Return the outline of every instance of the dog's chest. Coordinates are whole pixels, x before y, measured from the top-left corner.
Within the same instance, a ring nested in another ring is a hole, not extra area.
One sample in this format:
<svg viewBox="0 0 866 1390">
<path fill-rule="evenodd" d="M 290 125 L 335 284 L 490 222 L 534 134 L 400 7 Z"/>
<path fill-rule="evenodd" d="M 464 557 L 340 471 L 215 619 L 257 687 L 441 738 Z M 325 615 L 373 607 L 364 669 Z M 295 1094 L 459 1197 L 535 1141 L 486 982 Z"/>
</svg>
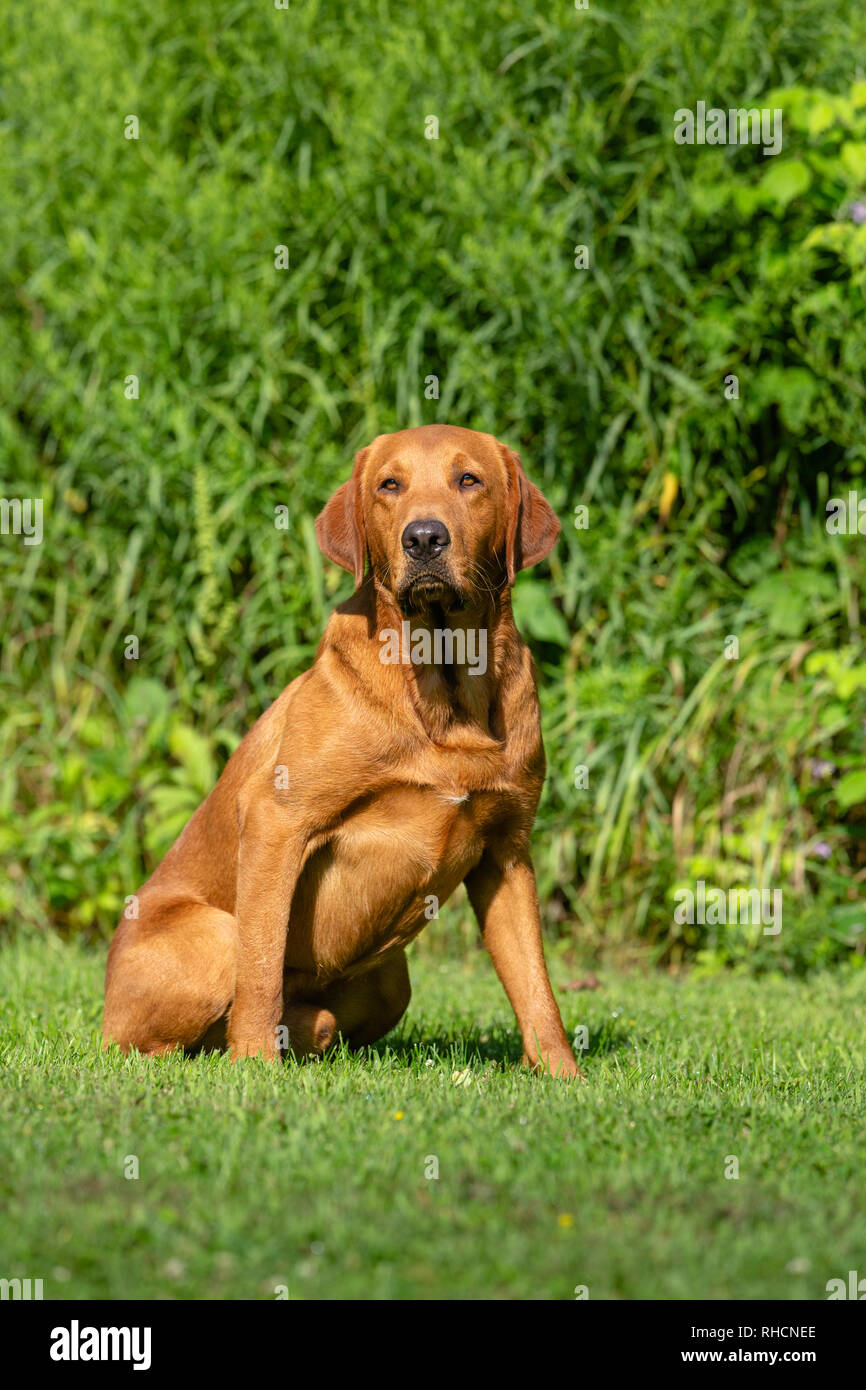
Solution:
<svg viewBox="0 0 866 1390">
<path fill-rule="evenodd" d="M 385 795 L 345 821 L 330 843 L 333 867 L 342 880 L 347 875 L 365 886 L 365 900 L 379 907 L 398 907 L 406 895 L 444 880 L 458 882 L 480 857 L 496 803 L 492 795 L 451 786 L 446 789 L 428 788 L 401 788 Z"/>
<path fill-rule="evenodd" d="M 391 790 L 346 818 L 328 842 L 310 858 L 299 884 L 289 930 L 287 960 L 297 952 L 297 965 L 313 965 L 338 973 L 408 942 L 426 925 L 480 858 L 496 812 L 501 813 L 501 796 L 450 786 L 446 788 L 404 787 Z"/>
</svg>

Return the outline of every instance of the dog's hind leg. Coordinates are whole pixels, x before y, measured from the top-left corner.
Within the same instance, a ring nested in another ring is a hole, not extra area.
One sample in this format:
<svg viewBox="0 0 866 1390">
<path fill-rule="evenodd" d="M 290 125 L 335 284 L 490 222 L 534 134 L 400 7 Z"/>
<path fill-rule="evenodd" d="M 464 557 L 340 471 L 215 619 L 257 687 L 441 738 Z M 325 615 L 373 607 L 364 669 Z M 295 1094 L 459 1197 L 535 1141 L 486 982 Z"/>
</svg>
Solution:
<svg viewBox="0 0 866 1390">
<path fill-rule="evenodd" d="M 319 1056 L 341 1036 L 354 1048 L 371 1044 L 395 1027 L 405 1012 L 411 998 L 411 988 L 405 955 L 402 951 L 360 975 L 344 980 L 336 980 L 323 991 L 320 998 L 292 1000 L 285 1005 L 282 1021 L 287 1030 L 289 1048 L 298 1056 Z"/>
<path fill-rule="evenodd" d="M 105 1043 L 116 1042 L 125 1053 L 132 1047 L 146 1054 L 160 1054 L 180 1048 L 191 1048 L 215 1040 L 234 995 L 237 951 L 237 925 L 233 915 L 197 901 L 147 902 L 141 902 L 141 919 L 122 920 L 112 942 L 107 965 L 103 1038 Z"/>
</svg>

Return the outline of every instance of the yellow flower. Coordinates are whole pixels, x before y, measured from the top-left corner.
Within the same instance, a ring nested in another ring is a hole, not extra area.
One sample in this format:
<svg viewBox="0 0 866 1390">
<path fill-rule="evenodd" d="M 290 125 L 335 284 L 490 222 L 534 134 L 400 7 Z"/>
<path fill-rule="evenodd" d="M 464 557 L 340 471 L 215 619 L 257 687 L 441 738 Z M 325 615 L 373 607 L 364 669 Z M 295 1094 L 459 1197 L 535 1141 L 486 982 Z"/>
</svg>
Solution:
<svg viewBox="0 0 866 1390">
<path fill-rule="evenodd" d="M 573 1227 L 573 1217 L 571 1213 L 560 1213 L 557 1218 L 558 1224 L 561 1228 L 566 1229 Z"/>
<path fill-rule="evenodd" d="M 404 1116 L 404 1112 L 400 1111 L 395 1112 L 393 1118 L 396 1120 L 401 1120 Z"/>
</svg>

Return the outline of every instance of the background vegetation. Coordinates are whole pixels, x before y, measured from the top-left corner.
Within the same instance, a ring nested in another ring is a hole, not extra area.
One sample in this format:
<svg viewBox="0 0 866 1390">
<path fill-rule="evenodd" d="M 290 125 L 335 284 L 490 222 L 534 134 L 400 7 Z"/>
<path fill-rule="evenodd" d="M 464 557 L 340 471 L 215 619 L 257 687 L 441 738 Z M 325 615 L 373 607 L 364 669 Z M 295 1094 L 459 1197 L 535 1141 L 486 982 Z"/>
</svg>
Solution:
<svg viewBox="0 0 866 1390">
<path fill-rule="evenodd" d="M 442 419 L 493 431 L 517 449 L 566 522 L 550 568 L 520 578 L 515 606 L 541 666 L 549 773 L 535 850 L 548 929 L 591 947 L 645 941 L 659 960 L 799 971 L 837 959 L 864 962 L 866 660 L 861 611 L 866 537 L 827 535 L 825 502 L 866 484 L 864 461 L 866 199 L 866 11 L 829 0 L 647 5 L 436 4 L 205 3 L 46 2 L 8 12 L 0 97 L 0 442 L 3 495 L 45 499 L 45 543 L 2 537 L 3 641 L 0 674 L 0 913 L 5 924 L 92 940 L 109 937 L 124 903 L 165 851 L 256 715 L 310 660 L 328 610 L 350 582 L 318 556 L 311 521 L 363 442 L 383 430 Z M 674 926 L 673 892 L 701 876 L 715 885 L 783 888 L 783 933 Z M 674 144 L 673 111 L 696 104 L 783 108 L 784 152 Z M 577 505 L 589 506 L 588 529 L 569 524 Z M 574 246 L 589 247 L 590 268 L 575 270 Z M 289 247 L 289 269 L 275 269 L 274 246 Z M 123 138 L 128 115 L 139 117 L 140 139 Z M 124 658 L 129 633 L 139 636 L 139 660 Z M 140 377 L 140 399 L 125 398 L 130 373 Z M 439 118 L 439 140 L 424 138 L 428 115 Z M 575 766 L 589 767 L 589 788 L 575 786 Z M 739 659 L 725 658 L 726 636 L 738 637 Z M 278 505 L 289 507 L 289 529 L 274 526 Z"/>
</svg>

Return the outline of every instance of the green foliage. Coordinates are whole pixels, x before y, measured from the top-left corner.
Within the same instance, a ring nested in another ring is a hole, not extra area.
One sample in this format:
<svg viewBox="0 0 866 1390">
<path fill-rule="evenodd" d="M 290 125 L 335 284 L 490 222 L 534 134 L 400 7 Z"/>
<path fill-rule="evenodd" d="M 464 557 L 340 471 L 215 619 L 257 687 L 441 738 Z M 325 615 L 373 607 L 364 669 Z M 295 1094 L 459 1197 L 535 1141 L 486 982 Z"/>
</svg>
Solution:
<svg viewBox="0 0 866 1390">
<path fill-rule="evenodd" d="M 826 502 L 866 483 L 865 231 L 851 207 L 866 196 L 866 85 L 856 74 L 866 17 L 825 0 L 732 7 L 713 0 L 695 14 L 672 2 L 582 11 L 516 3 L 333 7 L 299 0 L 287 11 L 243 0 L 218 15 L 204 0 L 130 8 L 112 0 L 19 4 L 7 15 L 0 204 L 0 433 L 4 495 L 44 498 L 44 544 L 2 537 L 3 648 L 0 670 L 1 911 L 10 924 L 50 922 L 65 934 L 106 935 L 256 715 L 311 660 L 326 613 L 349 584 L 316 551 L 311 520 L 362 444 L 379 431 L 442 419 L 493 431 L 517 449 L 566 522 L 550 567 L 519 579 L 515 603 L 540 662 L 550 772 L 535 847 L 547 922 L 594 944 L 645 937 L 663 959 L 803 968 L 834 958 L 864 959 L 862 888 L 866 876 L 862 595 L 866 537 L 826 533 Z M 779 937 L 672 924 L 672 893 L 699 874 L 717 885 L 783 887 L 786 925 Z M 784 150 L 767 159 L 756 146 L 680 146 L 673 141 L 673 112 L 701 100 L 721 107 L 778 106 L 784 113 Z M 140 118 L 140 139 L 122 138 L 128 114 Z M 590 247 L 589 269 L 575 270 L 575 246 Z M 579 504 L 590 509 L 585 530 L 569 524 Z M 124 657 L 128 634 L 140 638 L 139 660 Z M 439 400 L 424 397 L 427 376 L 439 376 Z M 439 118 L 439 140 L 423 137 L 428 115 Z M 574 766 L 589 767 L 589 787 L 575 787 Z M 278 245 L 289 247 L 289 269 L 274 268 Z M 727 636 L 739 638 L 739 658 L 724 657 Z M 289 507 L 289 529 L 275 526 L 276 507 Z"/>
</svg>

